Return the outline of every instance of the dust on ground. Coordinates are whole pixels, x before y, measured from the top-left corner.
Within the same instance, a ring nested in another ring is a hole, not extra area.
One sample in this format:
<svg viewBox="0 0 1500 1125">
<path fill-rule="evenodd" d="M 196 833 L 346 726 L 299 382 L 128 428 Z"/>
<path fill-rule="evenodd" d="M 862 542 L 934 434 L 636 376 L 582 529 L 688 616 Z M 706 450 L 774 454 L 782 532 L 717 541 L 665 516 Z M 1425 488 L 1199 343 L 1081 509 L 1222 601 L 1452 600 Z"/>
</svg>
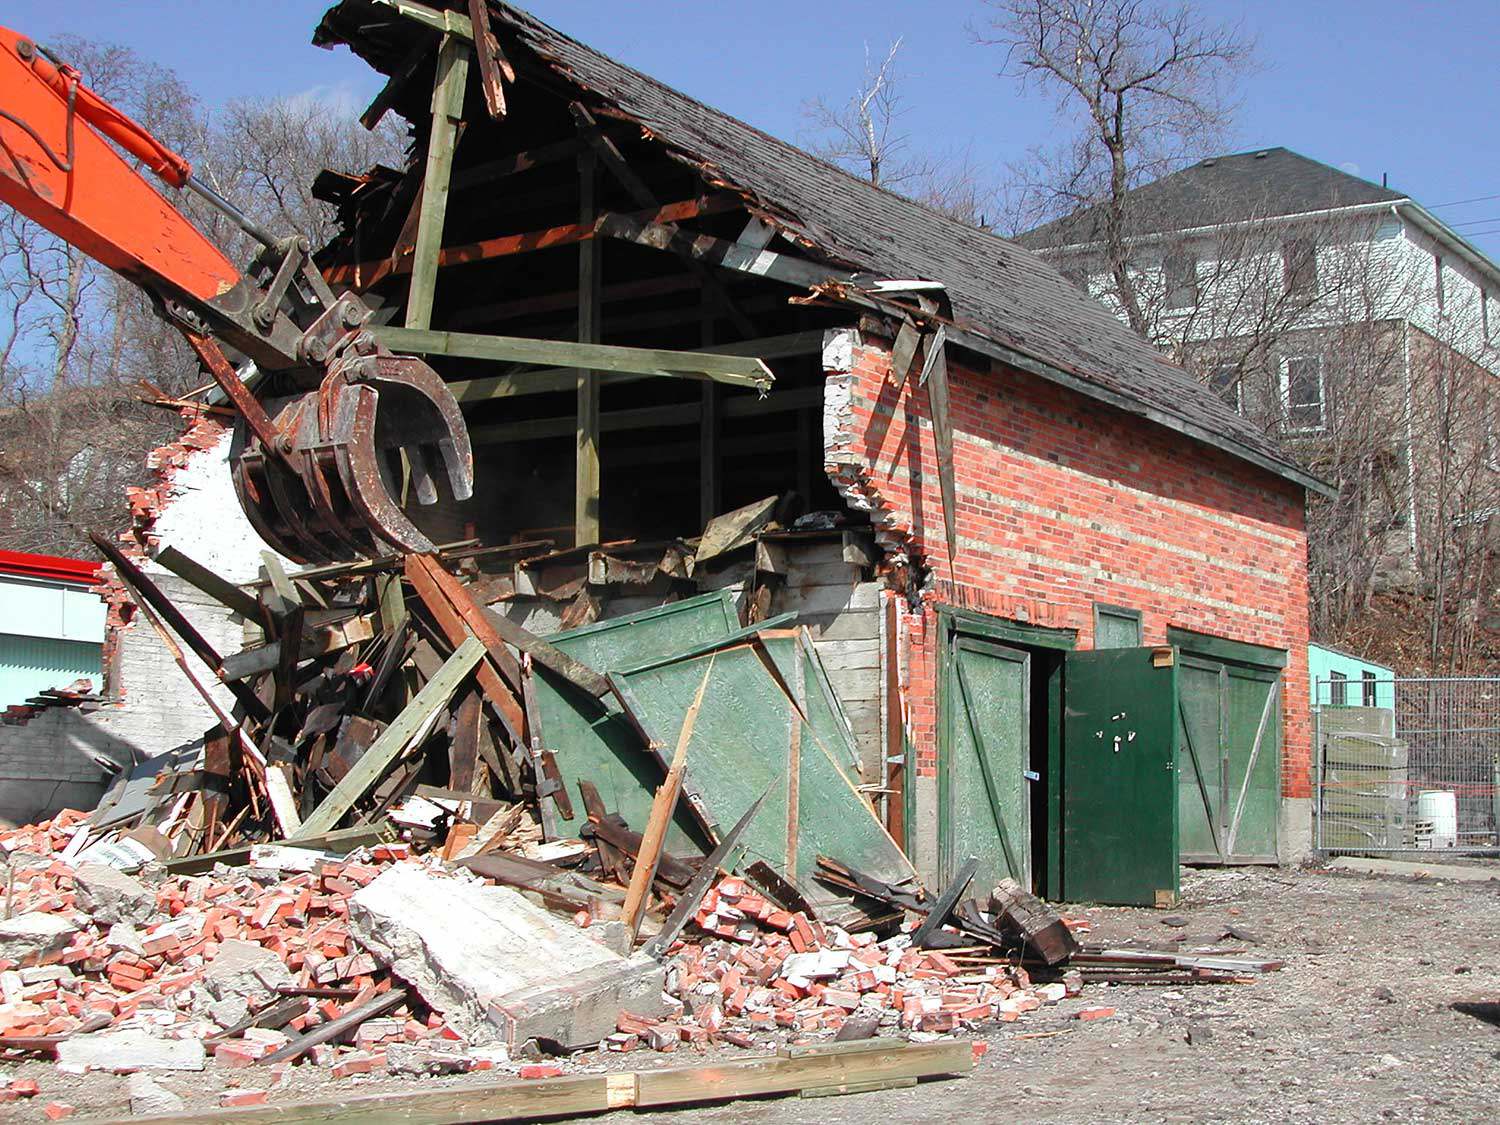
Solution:
<svg viewBox="0 0 1500 1125">
<path fill-rule="evenodd" d="M 1285 968 L 1244 985 L 1086 987 L 1081 996 L 978 1035 L 990 1048 L 967 1078 L 922 1083 L 913 1088 L 813 1100 L 774 1098 L 651 1113 L 626 1111 L 588 1119 L 608 1124 L 687 1121 L 732 1125 L 756 1123 L 951 1123 L 1019 1118 L 1032 1121 L 1491 1121 L 1500 1116 L 1500 1025 L 1494 1006 L 1470 1015 L 1454 1005 L 1500 1003 L 1500 881 L 1458 884 L 1419 878 L 1257 868 L 1184 872 L 1182 905 L 1171 911 L 1098 907 L 1068 909 L 1092 922 L 1091 942 L 1189 949 L 1219 941 L 1230 926 L 1240 935 L 1230 940 L 1247 958 L 1284 960 Z M 43 1087 L 39 1099 L 0 1108 L 2 1121 L 42 1121 L 41 1105 L 54 1099 L 78 1106 L 74 1120 L 129 1116 L 123 1076 L 66 1076 L 40 1061 L 8 1069 L 7 1077 L 35 1077 Z M 333 1078 L 315 1067 L 298 1067 L 271 1104 L 483 1084 L 495 1077 L 482 1074 L 447 1079 Z M 159 1075 L 161 1084 L 186 1097 L 189 1109 L 211 1115 L 226 1080 L 254 1085 L 254 1075 L 211 1065 L 202 1075 Z M 698 1056 L 583 1056 L 577 1063 L 603 1062 L 611 1069 L 690 1065 Z M 1081 1007 L 1115 1007 L 1112 1018 L 1087 1022 L 1072 1018 Z"/>
</svg>

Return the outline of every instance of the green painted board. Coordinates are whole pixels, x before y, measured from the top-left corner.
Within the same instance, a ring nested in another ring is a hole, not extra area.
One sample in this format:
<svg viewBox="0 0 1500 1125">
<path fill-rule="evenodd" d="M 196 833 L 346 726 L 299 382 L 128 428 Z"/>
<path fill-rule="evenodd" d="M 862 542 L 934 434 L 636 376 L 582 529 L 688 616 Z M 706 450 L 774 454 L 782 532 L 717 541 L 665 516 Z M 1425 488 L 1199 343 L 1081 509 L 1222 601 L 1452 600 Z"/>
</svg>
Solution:
<svg viewBox="0 0 1500 1125">
<path fill-rule="evenodd" d="M 1030 748 L 1030 655 L 991 641 L 955 634 L 950 638 L 944 673 L 944 726 L 939 765 L 941 822 L 939 855 L 941 879 L 945 884 L 971 856 L 979 859 L 974 886 L 986 890 L 1008 876 L 1027 888 L 1031 886 L 1030 795 L 1027 776 Z"/>
<path fill-rule="evenodd" d="M 1152 649 L 1119 649 L 1070 653 L 1066 656 L 1064 697 L 1062 891 L 1067 900 L 1156 907 L 1176 900 L 1179 890 L 1177 795 L 1177 662 L 1160 667 Z"/>
<path fill-rule="evenodd" d="M 1178 721 L 1181 761 L 1178 776 L 1180 839 L 1183 859 L 1217 861 L 1222 857 L 1220 833 L 1224 783 L 1223 742 L 1222 665 L 1184 654 L 1180 655 Z"/>
<path fill-rule="evenodd" d="M 561 817 L 553 800 L 541 802 L 544 827 L 549 839 L 576 837 L 588 819 L 576 786 L 580 778 L 594 782 L 607 810 L 619 814 L 634 831 L 644 831 L 655 791 L 664 776 L 663 767 L 643 746 L 640 736 L 613 698 L 595 699 L 546 669 L 536 667 L 536 702 L 541 745 L 553 752 L 562 779 L 573 799 L 574 818 Z M 661 659 L 662 654 L 697 648 L 730 635 L 740 627 L 732 596 L 725 591 L 694 597 L 658 608 L 547 637 L 552 645 L 602 674 Z M 671 854 L 706 854 L 712 844 L 685 806 L 680 805 L 665 846 Z M 675 745 L 675 729 L 668 745 Z"/>
<path fill-rule="evenodd" d="M 847 898 L 819 884 L 814 877 L 818 854 L 831 856 L 875 878 L 898 884 L 915 878 L 915 872 L 844 771 L 845 748 L 824 742 L 811 722 L 804 721 L 786 690 L 782 661 L 773 658 L 774 675 L 755 645 L 739 639 L 715 650 L 614 675 L 622 701 L 653 744 L 669 751 L 706 673 L 709 679 L 685 760 L 683 796 L 717 834 L 732 825 L 769 786 L 769 794 L 742 838 L 749 862 L 762 858 L 789 879 L 823 917 L 836 920 L 848 907 Z M 789 640 L 781 659 L 799 660 L 795 636 Z M 768 650 L 784 638 L 767 638 Z"/>
<path fill-rule="evenodd" d="M 802 627 L 794 631 L 770 630 L 760 632 L 761 641 L 787 684 L 792 687 L 806 720 L 822 743 L 833 751 L 833 761 L 853 784 L 859 784 L 859 751 L 850 726 L 840 707 L 830 679 L 806 628 Z"/>
</svg>

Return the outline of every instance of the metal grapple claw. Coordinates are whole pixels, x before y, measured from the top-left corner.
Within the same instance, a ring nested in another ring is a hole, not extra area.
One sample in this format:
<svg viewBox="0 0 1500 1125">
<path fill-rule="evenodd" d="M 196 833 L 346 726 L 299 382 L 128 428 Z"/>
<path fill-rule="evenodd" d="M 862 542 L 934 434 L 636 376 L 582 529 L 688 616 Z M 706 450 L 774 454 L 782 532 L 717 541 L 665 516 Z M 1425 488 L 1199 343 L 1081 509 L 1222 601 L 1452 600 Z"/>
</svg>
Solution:
<svg viewBox="0 0 1500 1125">
<path fill-rule="evenodd" d="M 277 448 L 268 450 L 242 417 L 236 424 L 230 455 L 233 480 L 242 507 L 257 533 L 280 554 L 303 563 L 342 561 L 400 551 L 429 552 L 436 545 L 408 518 L 397 500 L 403 453 L 416 502 L 429 506 L 439 500 L 435 467 L 440 461 L 454 500 L 468 500 L 473 490 L 473 459 L 467 429 L 455 398 L 437 374 L 419 358 L 348 350 L 333 363 L 317 390 L 263 403 L 278 435 Z"/>
</svg>

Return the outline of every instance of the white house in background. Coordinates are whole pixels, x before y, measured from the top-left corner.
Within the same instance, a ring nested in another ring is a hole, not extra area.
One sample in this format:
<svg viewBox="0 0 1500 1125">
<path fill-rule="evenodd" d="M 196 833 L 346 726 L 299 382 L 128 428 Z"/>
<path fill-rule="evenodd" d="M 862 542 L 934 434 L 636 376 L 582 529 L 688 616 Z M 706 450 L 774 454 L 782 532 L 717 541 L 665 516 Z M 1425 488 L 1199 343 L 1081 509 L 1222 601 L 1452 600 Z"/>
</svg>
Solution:
<svg viewBox="0 0 1500 1125">
<path fill-rule="evenodd" d="M 1412 580 L 1425 523 L 1474 521 L 1500 530 L 1500 267 L 1411 197 L 1281 147 L 1213 157 L 1133 190 L 1126 196 L 1123 261 L 1147 336 L 1179 357 L 1236 408 L 1278 435 L 1314 472 L 1347 488 L 1340 474 L 1351 449 L 1369 450 L 1371 436 L 1385 439 L 1388 456 L 1374 459 L 1376 481 L 1360 485 L 1389 495 L 1379 532 L 1389 581 Z M 1105 248 L 1103 207 L 1095 205 L 1036 228 L 1017 238 L 1127 320 L 1117 270 Z M 1463 497 L 1437 517 L 1426 509 L 1439 470 L 1452 474 L 1456 465 L 1463 475 Z M 1368 456 L 1360 472 L 1370 477 Z"/>
</svg>

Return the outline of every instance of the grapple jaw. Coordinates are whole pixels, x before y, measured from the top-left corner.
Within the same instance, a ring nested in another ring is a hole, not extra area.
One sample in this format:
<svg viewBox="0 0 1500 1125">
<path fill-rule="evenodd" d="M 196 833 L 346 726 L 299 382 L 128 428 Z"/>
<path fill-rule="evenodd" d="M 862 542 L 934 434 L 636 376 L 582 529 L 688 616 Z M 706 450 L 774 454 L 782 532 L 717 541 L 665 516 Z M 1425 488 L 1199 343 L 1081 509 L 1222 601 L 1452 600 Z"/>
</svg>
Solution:
<svg viewBox="0 0 1500 1125">
<path fill-rule="evenodd" d="M 270 450 L 242 417 L 237 421 L 230 452 L 233 481 L 241 506 L 258 534 L 280 554 L 302 563 L 333 562 L 389 554 L 394 551 L 429 552 L 436 546 L 407 516 L 396 498 L 402 493 L 403 457 L 415 501 L 426 506 L 439 502 L 438 478 L 445 477 L 453 500 L 467 500 L 473 491 L 473 459 L 468 433 L 456 399 L 436 373 L 421 359 L 387 353 L 366 333 L 358 333 L 335 357 L 316 391 L 263 402 L 278 438 Z"/>
</svg>

